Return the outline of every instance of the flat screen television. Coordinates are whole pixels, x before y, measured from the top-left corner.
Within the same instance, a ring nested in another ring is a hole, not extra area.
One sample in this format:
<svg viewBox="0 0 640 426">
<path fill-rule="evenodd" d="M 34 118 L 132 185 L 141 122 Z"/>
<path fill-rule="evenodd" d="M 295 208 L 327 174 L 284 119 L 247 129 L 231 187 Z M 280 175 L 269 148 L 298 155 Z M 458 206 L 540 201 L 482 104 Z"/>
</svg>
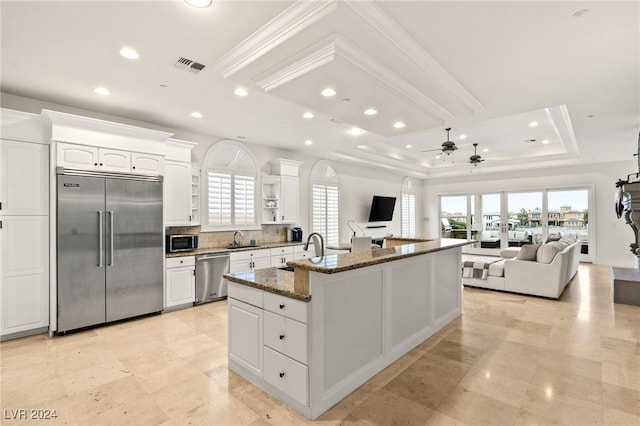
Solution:
<svg viewBox="0 0 640 426">
<path fill-rule="evenodd" d="M 374 195 L 372 200 L 370 213 L 368 222 L 377 222 L 390 221 L 392 220 L 396 199 L 395 197 L 380 196 Z"/>
</svg>

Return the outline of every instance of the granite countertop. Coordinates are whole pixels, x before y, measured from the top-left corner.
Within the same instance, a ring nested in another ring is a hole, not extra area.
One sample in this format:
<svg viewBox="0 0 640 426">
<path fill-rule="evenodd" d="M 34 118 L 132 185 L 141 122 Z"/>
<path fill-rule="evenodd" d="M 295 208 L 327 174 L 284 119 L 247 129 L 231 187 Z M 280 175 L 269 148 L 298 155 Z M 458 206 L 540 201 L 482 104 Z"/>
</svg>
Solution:
<svg viewBox="0 0 640 426">
<path fill-rule="evenodd" d="M 471 240 L 451 239 L 444 238 L 439 240 L 425 241 L 385 248 L 381 248 L 350 253 L 340 254 L 330 254 L 320 258 L 316 257 L 308 259 L 287 262 L 287 266 L 299 269 L 329 274 L 342 272 L 409 257 L 420 255 L 475 243 L 476 241 Z"/>
<path fill-rule="evenodd" d="M 281 295 L 307 302 L 311 300 L 311 295 L 298 292 L 294 290 L 294 272 L 283 270 L 274 267 L 262 269 L 245 271 L 232 274 L 225 274 L 223 277 L 229 280 L 235 282 Z"/>
<path fill-rule="evenodd" d="M 193 251 L 170 253 L 165 254 L 166 258 L 190 256 L 194 256 L 221 253 L 230 253 L 251 250 L 268 249 L 272 248 L 296 246 L 303 245 L 305 242 L 289 242 L 269 243 L 253 246 L 249 246 L 236 249 L 230 249 L 222 247 L 214 248 L 199 248 Z"/>
</svg>

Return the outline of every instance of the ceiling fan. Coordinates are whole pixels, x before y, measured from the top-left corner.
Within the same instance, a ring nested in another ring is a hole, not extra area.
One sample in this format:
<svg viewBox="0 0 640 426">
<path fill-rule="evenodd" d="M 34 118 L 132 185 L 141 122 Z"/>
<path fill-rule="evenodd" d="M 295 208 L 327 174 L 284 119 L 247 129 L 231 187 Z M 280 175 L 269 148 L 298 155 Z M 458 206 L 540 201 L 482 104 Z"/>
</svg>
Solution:
<svg viewBox="0 0 640 426">
<path fill-rule="evenodd" d="M 449 155 L 459 148 L 453 143 L 455 142 L 450 141 L 449 137 L 449 133 L 451 129 L 452 128 L 446 128 L 447 135 L 447 139 L 446 141 L 442 143 L 441 148 L 421 151 L 423 152 L 427 152 L 440 151 L 445 154 Z"/>
<path fill-rule="evenodd" d="M 473 143 L 474 149 L 474 153 L 473 155 L 469 157 L 469 163 L 474 165 L 475 166 L 484 161 L 486 161 L 485 160 L 481 158 L 481 156 L 477 154 L 477 147 L 478 143 Z"/>
</svg>

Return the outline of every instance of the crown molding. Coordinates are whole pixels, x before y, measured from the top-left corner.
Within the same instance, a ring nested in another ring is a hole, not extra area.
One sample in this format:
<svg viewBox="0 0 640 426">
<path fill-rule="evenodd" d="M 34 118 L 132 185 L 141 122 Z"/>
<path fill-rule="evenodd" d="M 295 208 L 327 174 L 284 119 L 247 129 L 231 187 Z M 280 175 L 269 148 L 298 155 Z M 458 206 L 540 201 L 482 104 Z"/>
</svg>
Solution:
<svg viewBox="0 0 640 426">
<path fill-rule="evenodd" d="M 422 47 L 419 43 L 400 26 L 381 8 L 372 2 L 366 1 L 348 1 L 343 3 L 349 7 L 382 36 L 422 70 L 430 79 L 456 98 L 460 102 L 473 112 L 483 108 L 482 104 L 459 82 L 452 76 L 430 55 Z"/>
<path fill-rule="evenodd" d="M 254 78 L 256 84 L 268 92 L 298 77 L 335 60 L 336 48 L 336 35 L 331 35 L 280 64 L 263 73 L 259 76 Z"/>
<path fill-rule="evenodd" d="M 214 66 L 214 70 L 226 79 L 287 40 L 325 16 L 336 10 L 338 6 L 338 0 L 325 0 L 307 1 L 299 0 L 225 54 Z"/>
<path fill-rule="evenodd" d="M 406 100 L 428 113 L 443 121 L 454 118 L 454 115 L 406 80 L 364 51 L 338 34 L 333 34 L 287 60 L 258 77 L 256 83 L 266 91 L 272 90 L 291 81 L 296 78 L 334 60 L 338 57 L 375 79 Z"/>
</svg>

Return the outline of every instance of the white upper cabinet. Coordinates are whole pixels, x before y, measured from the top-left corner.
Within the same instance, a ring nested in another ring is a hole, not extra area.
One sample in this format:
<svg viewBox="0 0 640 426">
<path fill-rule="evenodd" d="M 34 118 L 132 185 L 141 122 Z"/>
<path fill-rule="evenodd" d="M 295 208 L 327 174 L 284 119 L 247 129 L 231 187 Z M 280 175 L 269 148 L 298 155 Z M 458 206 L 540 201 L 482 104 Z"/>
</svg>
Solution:
<svg viewBox="0 0 640 426">
<path fill-rule="evenodd" d="M 164 163 L 164 220 L 165 226 L 189 226 L 199 222 L 199 218 L 192 217 L 193 209 L 193 181 L 192 166 L 190 161 L 191 155 L 191 149 L 197 144 L 190 142 L 174 139 L 170 139 L 166 142 L 167 152 L 166 159 Z"/>
<path fill-rule="evenodd" d="M 147 175 L 164 175 L 164 158 L 159 155 L 148 154 L 133 152 L 131 155 L 131 172 L 133 173 Z"/>
<path fill-rule="evenodd" d="M 99 170 L 105 171 L 127 173 L 131 172 L 131 152 L 104 148 L 98 148 L 98 154 L 99 162 L 98 164 Z"/>
<path fill-rule="evenodd" d="M 173 161 L 169 160 L 165 162 L 164 173 L 164 221 L 166 226 L 190 225 L 191 219 L 191 184 L 192 180 L 191 167 L 190 163 Z"/>
<path fill-rule="evenodd" d="M 0 215 L 49 215 L 49 188 L 48 184 L 49 158 L 49 145 L 5 140 L 0 140 Z"/>
<path fill-rule="evenodd" d="M 97 170 L 99 162 L 98 148 L 93 146 L 86 146 L 62 143 L 57 143 L 57 147 L 56 151 L 57 155 L 57 165 L 67 168 L 87 170 Z"/>
<path fill-rule="evenodd" d="M 56 151 L 57 155 L 57 165 L 67 168 L 74 169 L 123 173 L 132 173 L 148 175 L 162 175 L 164 171 L 164 159 L 161 155 L 145 153 L 133 152 L 122 150 L 91 146 L 78 145 L 58 142 Z"/>
<path fill-rule="evenodd" d="M 299 199 L 298 180 L 298 176 L 281 176 L 281 193 L 282 195 L 281 200 L 280 221 L 287 223 L 294 223 L 298 221 Z"/>
</svg>

